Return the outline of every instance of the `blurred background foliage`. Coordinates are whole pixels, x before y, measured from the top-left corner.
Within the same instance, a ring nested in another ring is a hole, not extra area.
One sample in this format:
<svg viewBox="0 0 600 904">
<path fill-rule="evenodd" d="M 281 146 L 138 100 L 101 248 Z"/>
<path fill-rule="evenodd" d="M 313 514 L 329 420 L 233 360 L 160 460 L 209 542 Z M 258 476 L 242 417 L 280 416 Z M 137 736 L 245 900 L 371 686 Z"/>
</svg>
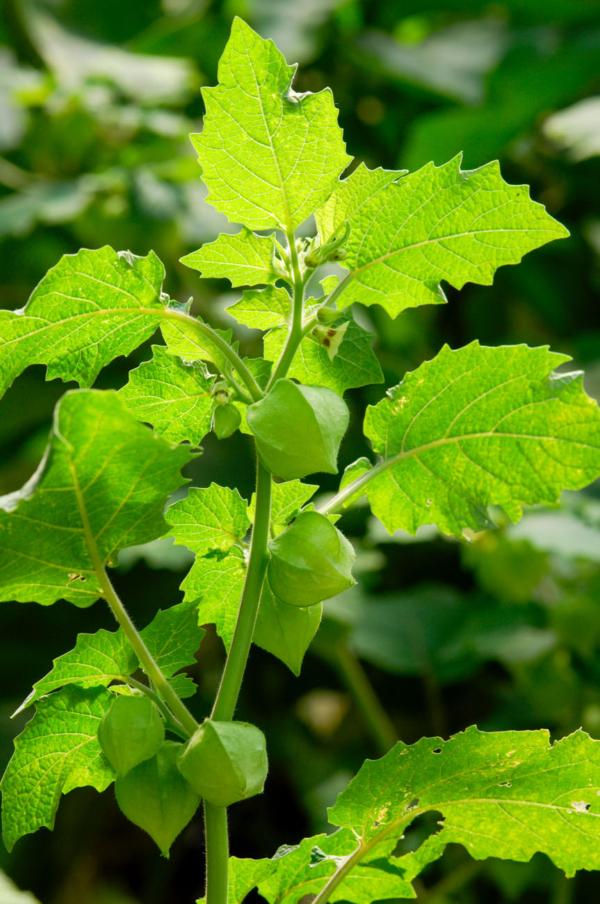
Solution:
<svg viewBox="0 0 600 904">
<path fill-rule="evenodd" d="M 520 266 L 500 269 L 493 286 L 450 290 L 448 306 L 411 310 L 392 322 L 379 307 L 355 315 L 378 332 L 377 349 L 389 387 L 447 342 L 455 348 L 468 342 L 550 344 L 586 369 L 587 392 L 600 397 L 600 5 L 598 0 L 266 0 L 5 0 L 0 13 L 0 263 L 3 308 L 20 308 L 43 273 L 63 254 L 107 243 L 142 254 L 153 247 L 167 266 L 167 290 L 182 301 L 194 295 L 196 308 L 216 326 L 233 326 L 247 354 L 260 354 L 260 333 L 239 328 L 225 312 L 236 296 L 224 281 L 201 281 L 177 259 L 231 226 L 207 204 L 187 134 L 201 126 L 200 85 L 215 83 L 217 63 L 236 13 L 276 41 L 290 61 L 300 61 L 297 91 L 333 88 L 350 152 L 371 166 L 414 169 L 432 159 L 439 165 L 462 150 L 467 169 L 499 157 L 507 181 L 532 185 L 532 195 L 568 226 L 572 238 L 532 253 Z M 345 516 L 343 525 L 357 546 L 360 588 L 328 604 L 323 626 L 297 681 L 280 662 L 255 648 L 238 714 L 266 730 L 272 767 L 267 794 L 231 811 L 232 847 L 238 856 L 270 856 L 282 842 L 291 844 L 325 827 L 325 809 L 367 756 L 378 756 L 397 736 L 410 743 L 425 735 L 447 735 L 476 722 L 484 730 L 549 728 L 557 738 L 581 725 L 600 740 L 600 493 L 593 487 L 583 494 L 567 494 L 557 510 L 530 510 L 516 527 L 497 512 L 499 529 L 463 545 L 425 529 L 414 539 L 399 532 L 391 538 L 361 505 Z M 0 877 L 0 904 L 32 904 L 15 888 L 29 889 L 44 904 L 190 904 L 202 889 L 202 827 L 198 818 L 176 843 L 170 863 L 160 859 L 149 838 L 124 821 L 112 797 L 85 790 L 71 793 L 61 805 L 54 835 L 44 831 L 20 841 L 10 859 L 0 843 L 0 865 L 17 885 Z M 5 604 L 0 611 L 0 769 L 23 722 L 9 717 L 56 656 L 71 648 L 78 633 L 112 625 L 101 604 L 83 611 L 61 602 L 50 609 Z M 418 900 L 428 904 L 563 903 L 598 900 L 600 876 L 584 874 L 569 882 L 541 855 L 528 864 L 471 861 L 463 850 L 454 848 L 418 882 Z M 55 402 L 65 388 L 34 367 L 22 376 L 0 404 L 0 493 L 19 487 L 39 462 Z M 115 578 L 138 623 L 147 623 L 158 608 L 179 600 L 178 586 L 189 559 L 185 551 L 160 542 L 123 555 Z M 219 442 L 210 436 L 188 475 L 199 486 L 215 480 L 251 495 L 254 469 L 246 436 Z M 209 711 L 223 661 L 221 642 L 209 631 L 194 671 L 201 690 L 194 704 L 198 718 Z M 368 452 L 359 430 L 364 406 L 381 398 L 383 385 L 350 393 L 354 424 L 342 448 L 343 466 Z M 149 357 L 149 343 L 126 360 L 118 359 L 98 380 L 101 387 L 122 386 L 128 369 Z M 405 842 L 414 847 L 432 826 L 422 825 Z"/>
</svg>

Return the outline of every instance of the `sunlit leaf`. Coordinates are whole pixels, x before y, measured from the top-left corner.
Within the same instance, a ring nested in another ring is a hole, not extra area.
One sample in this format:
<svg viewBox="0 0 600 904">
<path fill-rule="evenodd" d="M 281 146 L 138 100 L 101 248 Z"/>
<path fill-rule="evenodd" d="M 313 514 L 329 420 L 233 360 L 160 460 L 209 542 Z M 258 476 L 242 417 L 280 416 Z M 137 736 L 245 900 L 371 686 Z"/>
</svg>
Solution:
<svg viewBox="0 0 600 904">
<path fill-rule="evenodd" d="M 241 222 L 253 230 L 280 226 L 284 229 L 297 226 L 328 199 L 340 174 L 351 160 L 346 153 L 331 92 L 327 89 L 316 94 L 296 94 L 290 87 L 295 69 L 288 65 L 273 43 L 262 38 L 237 17 L 233 23 L 231 36 L 219 63 L 219 86 L 202 90 L 207 112 L 202 133 L 191 136 L 202 167 L 202 176 L 209 189 L 208 201 L 234 222 Z"/>
<path fill-rule="evenodd" d="M 192 457 L 188 447 L 174 447 L 138 422 L 126 409 L 115 393 L 90 390 L 68 392 L 57 405 L 52 433 L 43 461 L 31 480 L 19 491 L 0 499 L 0 599 L 49 605 L 62 598 L 81 606 L 89 606 L 102 594 L 93 558 L 103 565 L 113 562 L 119 549 L 153 540 L 167 530 L 162 511 L 170 494 L 185 482 L 179 471 Z"/>
<path fill-rule="evenodd" d="M 430 163 L 410 176 L 360 168 L 341 184 L 317 218 L 323 243 L 348 222 L 351 233 L 345 247 L 348 256 L 341 265 L 350 271 L 339 291 L 338 304 L 381 304 L 392 317 L 409 307 L 446 301 L 439 281 L 444 280 L 459 290 L 467 282 L 490 285 L 498 267 L 519 262 L 526 253 L 548 242 L 568 235 L 567 229 L 547 214 L 543 206 L 531 200 L 527 186 L 510 186 L 502 179 L 497 161 L 470 172 L 460 170 L 460 156 L 439 168 Z"/>
<path fill-rule="evenodd" d="M 521 346 L 486 348 L 476 342 L 454 351 L 445 346 L 437 357 L 412 372 L 377 405 L 366 410 L 365 433 L 386 462 L 375 469 L 366 491 L 373 510 L 391 533 L 399 527 L 414 534 L 420 524 L 436 524 L 443 532 L 460 536 L 465 528 L 477 530 L 491 525 L 486 510 L 491 503 L 502 506 L 513 521 L 519 520 L 523 504 L 556 503 L 563 489 L 581 489 L 600 475 L 600 412 L 596 403 L 584 393 L 580 374 L 552 374 L 553 369 L 569 358 L 544 349 Z"/>
</svg>

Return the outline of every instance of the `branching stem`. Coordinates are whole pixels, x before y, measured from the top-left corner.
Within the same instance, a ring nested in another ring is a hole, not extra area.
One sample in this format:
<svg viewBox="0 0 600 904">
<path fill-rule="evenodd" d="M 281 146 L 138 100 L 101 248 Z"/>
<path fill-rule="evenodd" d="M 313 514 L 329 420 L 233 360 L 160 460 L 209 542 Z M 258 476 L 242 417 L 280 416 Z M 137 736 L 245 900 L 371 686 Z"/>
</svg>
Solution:
<svg viewBox="0 0 600 904">
<path fill-rule="evenodd" d="M 249 369 L 240 357 L 224 338 L 209 326 L 200 320 L 182 312 L 172 309 L 167 309 L 164 315 L 166 319 L 178 323 L 183 323 L 188 328 L 200 334 L 203 338 L 208 339 L 211 343 L 226 359 L 231 366 L 239 375 L 248 390 L 251 397 L 254 401 L 260 400 L 264 394 Z"/>
<path fill-rule="evenodd" d="M 269 382 L 268 389 L 272 387 L 277 380 L 285 377 L 293 360 L 304 334 L 303 328 L 304 291 L 306 279 L 302 275 L 293 231 L 289 231 L 287 235 L 289 246 L 290 259 L 292 264 L 293 284 L 292 315 L 286 343 Z"/>
</svg>

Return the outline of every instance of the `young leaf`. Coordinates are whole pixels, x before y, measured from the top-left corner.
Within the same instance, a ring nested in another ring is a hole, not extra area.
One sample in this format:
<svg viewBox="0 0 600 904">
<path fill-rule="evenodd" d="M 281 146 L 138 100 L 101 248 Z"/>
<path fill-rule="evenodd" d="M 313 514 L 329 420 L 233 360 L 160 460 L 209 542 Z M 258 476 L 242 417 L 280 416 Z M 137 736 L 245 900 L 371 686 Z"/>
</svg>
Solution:
<svg viewBox="0 0 600 904">
<path fill-rule="evenodd" d="M 350 225 L 350 235 L 345 247 L 347 257 L 342 264 L 350 272 L 339 288 L 338 303 L 346 306 L 356 301 L 366 305 L 379 303 L 394 317 L 407 307 L 444 302 L 445 296 L 440 286 L 442 278 L 459 290 L 467 282 L 490 285 L 499 266 L 518 263 L 526 253 L 548 242 L 568 235 L 567 230 L 547 214 L 543 206 L 530 200 L 527 186 L 510 186 L 502 179 L 497 161 L 473 171 L 461 171 L 458 157 L 439 168 L 430 163 L 415 173 L 390 182 L 392 174 L 377 170 L 370 174 L 362 168 L 340 185 L 325 211 L 316 215 L 321 228 L 337 230 L 347 220 Z"/>
<path fill-rule="evenodd" d="M 246 290 L 239 301 L 227 308 L 227 313 L 240 323 L 254 329 L 265 330 L 286 323 L 290 315 L 291 305 L 290 296 L 286 289 L 269 286 L 262 290 L 254 289 Z"/>
<path fill-rule="evenodd" d="M 206 434 L 210 433 L 212 414 L 215 406 L 211 391 L 214 380 L 202 364 L 186 365 L 178 358 L 168 353 L 164 346 L 152 346 L 153 358 L 129 373 L 129 382 L 117 393 L 129 410 L 140 420 L 150 424 L 166 439 L 173 442 L 189 442 L 194 446 L 198 446 Z"/>
<path fill-rule="evenodd" d="M 228 278 L 233 286 L 255 285 L 274 282 L 278 277 L 273 268 L 273 256 L 275 248 L 272 236 L 265 237 L 257 235 L 244 226 L 239 234 L 222 234 L 213 242 L 205 244 L 198 250 L 182 258 L 181 262 L 193 269 L 200 271 L 203 277 Z"/>
<path fill-rule="evenodd" d="M 111 632 L 101 629 L 94 634 L 79 634 L 74 649 L 54 660 L 52 670 L 34 685 L 32 692 L 17 711 L 21 711 L 41 697 L 67 685 L 75 685 L 83 688 L 106 687 L 114 681 L 122 683 L 139 668 L 140 663 L 121 629 Z M 150 624 L 141 631 L 141 636 L 166 677 L 170 678 L 181 669 L 194 663 L 194 655 L 200 644 L 205 632 L 198 627 L 195 603 L 184 602 L 165 610 L 160 610 Z"/>
<path fill-rule="evenodd" d="M 329 356 L 326 348 L 316 342 L 308 335 L 303 339 L 287 375 L 304 383 L 328 387 L 342 396 L 350 388 L 383 382 L 383 375 L 377 358 L 371 348 L 375 336 L 361 328 L 351 316 L 344 319 L 348 324 L 343 340 L 333 360 Z M 287 337 L 287 329 L 273 329 L 265 336 L 265 355 L 269 360 L 277 361 L 282 351 Z"/>
<path fill-rule="evenodd" d="M 296 676 L 300 674 L 303 658 L 319 627 L 322 613 L 321 604 L 303 608 L 288 605 L 277 598 L 271 591 L 266 579 L 263 587 L 258 615 L 253 638 L 253 642 L 282 661 Z"/>
<path fill-rule="evenodd" d="M 563 488 L 580 489 L 600 475 L 600 412 L 595 402 L 584 393 L 580 374 L 553 374 L 551 370 L 569 358 L 544 349 L 521 346 L 486 348 L 476 342 L 455 351 L 445 346 L 438 356 L 405 377 L 379 404 L 366 410 L 365 433 L 386 461 L 375 467 L 367 492 L 373 511 L 391 532 L 400 527 L 414 534 L 420 524 L 436 524 L 443 532 L 460 536 L 465 528 L 477 530 L 491 526 L 485 510 L 491 504 L 501 505 L 513 521 L 520 519 L 522 504 L 556 503 Z"/>
<path fill-rule="evenodd" d="M 104 756 L 97 740 L 98 725 L 112 702 L 113 696 L 103 688 L 82 689 L 75 687 L 69 687 L 38 702 L 36 714 L 28 723 L 15 742 L 15 751 L 0 784 L 3 799 L 2 816 L 3 838 L 10 851 L 19 838 L 44 826 L 52 829 L 61 794 L 65 794 L 77 787 L 89 785 L 100 791 L 105 790 L 114 779 L 114 771 Z"/>
<path fill-rule="evenodd" d="M 237 547 L 233 547 L 230 553 L 224 556 L 212 555 L 197 559 L 180 587 L 185 593 L 185 600 L 199 601 L 198 612 L 198 621 L 201 625 L 210 623 L 214 624 L 228 651 L 232 640 L 245 578 L 246 568 L 243 553 Z"/>
<path fill-rule="evenodd" d="M 165 533 L 166 525 L 162 512 L 169 495 L 183 483 L 179 469 L 193 457 L 188 449 L 182 446 L 174 447 L 142 425 L 128 412 L 115 393 L 90 390 L 77 390 L 65 394 L 56 408 L 50 442 L 38 471 L 21 490 L 0 499 L 0 600 L 32 601 L 49 605 L 63 598 L 79 606 L 89 606 L 102 594 L 94 563 L 110 563 L 120 548 L 148 542 Z"/>
<path fill-rule="evenodd" d="M 209 189 L 208 201 L 234 222 L 241 222 L 253 230 L 280 226 L 284 229 L 295 228 L 328 199 L 340 174 L 349 163 L 331 92 L 327 90 L 314 94 L 296 94 L 290 87 L 295 69 L 288 65 L 272 41 L 263 39 L 237 17 L 218 69 L 220 85 L 203 89 L 206 111 L 202 133 L 191 136 L 202 168 L 202 176 Z"/>
<path fill-rule="evenodd" d="M 77 380 L 83 387 L 91 386 L 101 369 L 117 356 L 128 354 L 152 335 L 165 313 L 166 305 L 160 293 L 165 269 L 153 252 L 142 258 L 127 252 L 116 253 L 109 246 L 93 251 L 84 249 L 73 255 L 65 255 L 47 274 L 37 286 L 24 309 L 16 312 L 0 311 L 0 395 L 24 369 L 32 364 L 47 364 L 47 379 Z"/>
<path fill-rule="evenodd" d="M 361 228 L 361 210 L 371 202 L 388 185 L 406 175 L 408 171 L 391 171 L 380 168 L 369 170 L 363 162 L 346 179 L 341 180 L 328 200 L 315 214 L 321 246 L 325 245 L 344 231 L 346 222 L 350 223 L 352 228 Z M 334 288 L 336 283 L 324 286 L 327 295 Z M 337 276 L 330 276 L 325 279 L 338 281 Z"/>
<path fill-rule="evenodd" d="M 493 857 L 527 862 L 536 852 L 543 852 L 570 877 L 578 870 L 600 868 L 600 806 L 596 789 L 600 786 L 600 743 L 579 731 L 551 745 L 547 731 L 483 733 L 474 727 L 445 741 L 425 738 L 410 747 L 400 743 L 379 761 L 367 761 L 328 813 L 331 823 L 353 830 L 359 843 L 373 847 L 379 839 L 398 838 L 416 817 L 428 811 L 440 811 L 445 821 L 437 837 L 439 844 L 462 843 L 476 860 Z"/>
<path fill-rule="evenodd" d="M 199 557 L 204 556 L 212 550 L 216 550 L 222 553 L 228 552 L 235 543 L 243 539 L 251 525 L 247 512 L 248 506 L 237 490 L 212 483 L 208 488 L 191 488 L 187 497 L 169 507 L 165 516 L 169 526 L 169 536 L 173 536 L 177 544 L 185 545 Z"/>
</svg>

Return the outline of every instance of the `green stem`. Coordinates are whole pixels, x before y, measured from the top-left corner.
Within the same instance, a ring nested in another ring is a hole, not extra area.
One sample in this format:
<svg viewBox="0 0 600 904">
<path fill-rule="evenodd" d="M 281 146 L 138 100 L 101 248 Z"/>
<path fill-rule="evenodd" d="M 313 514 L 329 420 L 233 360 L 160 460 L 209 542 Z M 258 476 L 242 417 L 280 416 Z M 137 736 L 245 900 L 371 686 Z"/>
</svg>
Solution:
<svg viewBox="0 0 600 904">
<path fill-rule="evenodd" d="M 164 314 L 166 319 L 179 323 L 183 323 L 190 329 L 194 330 L 205 338 L 209 340 L 213 346 L 217 348 L 239 375 L 246 386 L 253 400 L 258 402 L 264 394 L 250 371 L 241 358 L 228 343 L 214 330 L 203 322 L 180 311 L 169 309 Z"/>
<path fill-rule="evenodd" d="M 151 681 L 156 687 L 160 695 L 171 710 L 189 737 L 196 731 L 198 724 L 171 686 L 141 637 L 124 606 L 115 591 L 104 568 L 99 561 L 99 569 L 94 561 L 96 570 L 103 592 L 104 597 Z"/>
<path fill-rule="evenodd" d="M 348 273 L 338 284 L 326 299 L 323 299 L 323 305 L 331 306 L 331 302 L 336 302 L 338 298 L 347 287 L 353 277 L 353 273 Z"/>
<path fill-rule="evenodd" d="M 252 641 L 268 559 L 268 544 L 270 528 L 271 488 L 271 476 L 258 460 L 257 469 L 256 508 L 247 573 L 233 638 L 211 717 L 218 721 L 228 721 L 233 718 Z"/>
<path fill-rule="evenodd" d="M 382 754 L 387 753 L 396 743 L 398 739 L 397 733 L 392 722 L 380 702 L 359 660 L 346 644 L 340 644 L 335 647 L 335 661 L 341 675 L 351 692 L 365 723 Z"/>
<path fill-rule="evenodd" d="M 331 895 L 344 880 L 345 878 L 370 849 L 372 845 L 363 845 L 362 842 L 355 852 L 347 857 L 340 865 L 317 896 L 313 899 L 312 904 L 325 904 Z"/>
<path fill-rule="evenodd" d="M 71 473 L 85 539 L 103 595 L 149 678 L 184 729 L 190 737 L 197 729 L 198 724 L 171 686 L 141 637 L 113 587 L 97 549 L 74 462 L 69 457 L 69 466 Z"/>
<path fill-rule="evenodd" d="M 189 739 L 189 734 L 175 718 L 164 702 L 154 690 L 130 676 L 126 678 L 127 684 L 143 693 L 150 698 L 161 711 L 165 719 L 166 727 L 184 740 Z"/>
<path fill-rule="evenodd" d="M 355 493 L 394 464 L 402 457 L 407 457 L 404 455 L 383 460 L 368 471 L 361 475 L 341 490 L 326 503 L 318 509 L 319 512 L 326 515 L 338 512 L 343 509 Z"/>
<path fill-rule="evenodd" d="M 271 388 L 278 380 L 285 377 L 303 337 L 303 324 L 304 294 L 305 280 L 302 276 L 293 231 L 289 231 L 287 235 L 293 276 L 293 286 L 292 317 L 286 343 L 270 379 L 267 389 Z"/>
<path fill-rule="evenodd" d="M 204 807 L 206 847 L 206 881 L 205 900 L 211 904 L 228 904 L 228 871 L 229 849 L 227 817 L 227 809 L 223 807 L 215 807 L 205 802 Z"/>
</svg>

